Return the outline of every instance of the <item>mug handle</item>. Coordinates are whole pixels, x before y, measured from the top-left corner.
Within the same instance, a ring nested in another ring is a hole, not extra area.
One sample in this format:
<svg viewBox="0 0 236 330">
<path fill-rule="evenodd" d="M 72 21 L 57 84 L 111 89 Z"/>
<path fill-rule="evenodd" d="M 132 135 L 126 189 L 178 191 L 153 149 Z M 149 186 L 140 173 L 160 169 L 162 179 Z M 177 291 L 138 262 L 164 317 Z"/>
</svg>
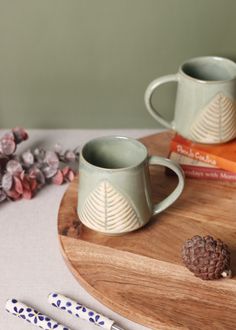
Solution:
<svg viewBox="0 0 236 330">
<path fill-rule="evenodd" d="M 171 129 L 175 129 L 174 124 L 174 122 L 169 122 L 161 116 L 158 112 L 153 106 L 152 101 L 151 103 L 152 96 L 155 90 L 161 85 L 170 82 L 178 82 L 179 78 L 179 74 L 174 74 L 170 75 L 166 75 L 156 79 L 149 84 L 145 92 L 144 99 L 146 107 L 148 111 L 152 116 L 152 117 L 165 127 Z"/>
<path fill-rule="evenodd" d="M 178 178 L 179 181 L 177 186 L 172 193 L 163 200 L 160 202 L 154 205 L 153 211 L 153 215 L 155 215 L 163 211 L 164 210 L 176 201 L 176 200 L 181 194 L 183 190 L 184 186 L 185 179 L 184 173 L 181 167 L 176 163 L 168 159 L 162 157 L 156 156 L 151 156 L 149 159 L 149 165 L 159 165 L 167 167 L 172 170 L 177 174 Z"/>
</svg>

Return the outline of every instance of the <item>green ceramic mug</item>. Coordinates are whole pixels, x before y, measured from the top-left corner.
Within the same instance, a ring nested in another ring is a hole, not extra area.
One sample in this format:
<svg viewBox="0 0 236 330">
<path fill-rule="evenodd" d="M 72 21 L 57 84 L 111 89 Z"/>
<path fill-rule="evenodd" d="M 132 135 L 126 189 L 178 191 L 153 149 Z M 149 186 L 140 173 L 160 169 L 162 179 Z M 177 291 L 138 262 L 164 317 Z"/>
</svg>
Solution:
<svg viewBox="0 0 236 330">
<path fill-rule="evenodd" d="M 149 157 L 146 147 L 138 141 L 131 138 L 116 136 L 110 137 L 103 137 L 92 140 L 85 145 L 82 150 L 80 155 L 79 174 L 78 205 L 78 214 L 80 219 L 83 224 L 93 230 L 110 235 L 118 235 L 135 230 L 145 225 L 153 215 L 157 214 L 169 207 L 181 194 L 184 187 L 184 175 L 182 170 L 179 165 L 167 159 L 156 156 Z M 148 165 L 160 165 L 165 166 L 171 169 L 177 174 L 179 182 L 174 191 L 160 203 L 153 205 L 151 199 L 150 178 Z"/>
<path fill-rule="evenodd" d="M 156 79 L 150 83 L 145 92 L 145 105 L 150 114 L 160 123 L 165 127 L 173 129 L 188 139 L 202 143 L 210 143 L 210 144 L 226 142 L 236 137 L 236 64 L 231 60 L 224 58 L 212 56 L 199 57 L 188 60 L 179 67 L 178 73 L 161 77 Z M 155 108 L 152 103 L 152 95 L 160 85 L 170 82 L 178 82 L 174 118 L 172 122 L 168 122 Z"/>
</svg>

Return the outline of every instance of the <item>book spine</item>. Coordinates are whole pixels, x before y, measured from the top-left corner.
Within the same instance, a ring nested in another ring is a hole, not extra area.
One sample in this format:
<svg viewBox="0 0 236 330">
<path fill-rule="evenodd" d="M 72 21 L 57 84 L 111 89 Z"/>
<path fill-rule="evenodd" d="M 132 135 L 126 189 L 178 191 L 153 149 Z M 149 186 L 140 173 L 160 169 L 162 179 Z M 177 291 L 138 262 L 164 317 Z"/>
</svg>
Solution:
<svg viewBox="0 0 236 330">
<path fill-rule="evenodd" d="M 182 168 L 186 176 L 186 177 L 199 179 L 203 179 L 214 180 L 232 182 L 236 182 L 236 173 L 228 172 L 224 170 L 216 168 L 211 168 L 195 166 L 187 165 L 181 165 Z"/>
<path fill-rule="evenodd" d="M 227 160 L 218 156 L 210 154 L 201 150 L 201 151 L 197 149 L 192 146 L 191 147 L 172 140 L 170 147 L 170 151 L 173 151 L 180 154 L 193 159 L 204 162 L 212 166 L 221 168 L 222 169 L 232 172 L 236 173 L 236 163 L 229 160 Z"/>
</svg>

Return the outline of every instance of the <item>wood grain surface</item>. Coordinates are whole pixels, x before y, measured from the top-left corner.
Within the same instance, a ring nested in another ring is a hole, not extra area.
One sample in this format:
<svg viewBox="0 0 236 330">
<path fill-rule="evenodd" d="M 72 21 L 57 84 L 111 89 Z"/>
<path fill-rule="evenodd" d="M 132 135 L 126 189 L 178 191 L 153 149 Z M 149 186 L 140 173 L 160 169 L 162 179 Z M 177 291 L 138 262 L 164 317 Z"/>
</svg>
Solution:
<svg viewBox="0 0 236 330">
<path fill-rule="evenodd" d="M 182 196 L 170 207 L 165 211 L 152 219 L 144 228 L 123 236 L 113 237 L 106 236 L 87 229 L 79 221 L 76 210 L 78 178 L 69 187 L 63 198 L 59 209 L 58 220 L 58 232 L 63 255 L 70 269 L 74 275 L 89 293 L 116 312 L 130 319 L 153 329 L 236 329 L 236 278 L 213 281 L 204 281 L 197 278 L 183 266 L 180 255 L 181 248 L 185 240 L 197 234 L 202 235 L 209 234 L 226 242 L 231 250 L 232 260 L 232 270 L 236 275 L 236 185 L 232 183 L 186 179 L 186 185 Z M 175 186 L 178 180 L 173 176 L 167 176 L 164 169 L 160 167 L 150 167 L 154 202 L 161 201 Z M 148 148 L 150 154 L 155 155 L 167 156 L 171 133 L 167 132 L 140 139 Z"/>
</svg>

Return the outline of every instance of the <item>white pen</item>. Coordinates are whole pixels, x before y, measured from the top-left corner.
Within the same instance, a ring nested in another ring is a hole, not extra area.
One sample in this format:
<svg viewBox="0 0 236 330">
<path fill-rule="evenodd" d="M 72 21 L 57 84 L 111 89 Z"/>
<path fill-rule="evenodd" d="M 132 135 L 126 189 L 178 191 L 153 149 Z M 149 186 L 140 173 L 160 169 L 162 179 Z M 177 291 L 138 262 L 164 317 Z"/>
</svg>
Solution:
<svg viewBox="0 0 236 330">
<path fill-rule="evenodd" d="M 68 312 L 70 314 L 82 319 L 87 320 L 87 321 L 97 325 L 107 330 L 125 330 L 114 323 L 116 322 L 102 315 L 71 299 L 67 297 L 60 294 L 55 293 L 51 293 L 50 295 L 49 293 L 48 299 L 49 303 L 55 307 Z"/>
<path fill-rule="evenodd" d="M 52 319 L 48 316 L 41 313 L 37 311 L 33 308 L 29 306 L 28 306 L 21 302 L 16 300 L 17 299 L 8 299 L 5 306 L 6 311 L 20 318 L 21 319 L 26 321 L 45 330 L 55 329 L 60 330 L 71 330 L 71 329 L 63 325 Z"/>
</svg>

